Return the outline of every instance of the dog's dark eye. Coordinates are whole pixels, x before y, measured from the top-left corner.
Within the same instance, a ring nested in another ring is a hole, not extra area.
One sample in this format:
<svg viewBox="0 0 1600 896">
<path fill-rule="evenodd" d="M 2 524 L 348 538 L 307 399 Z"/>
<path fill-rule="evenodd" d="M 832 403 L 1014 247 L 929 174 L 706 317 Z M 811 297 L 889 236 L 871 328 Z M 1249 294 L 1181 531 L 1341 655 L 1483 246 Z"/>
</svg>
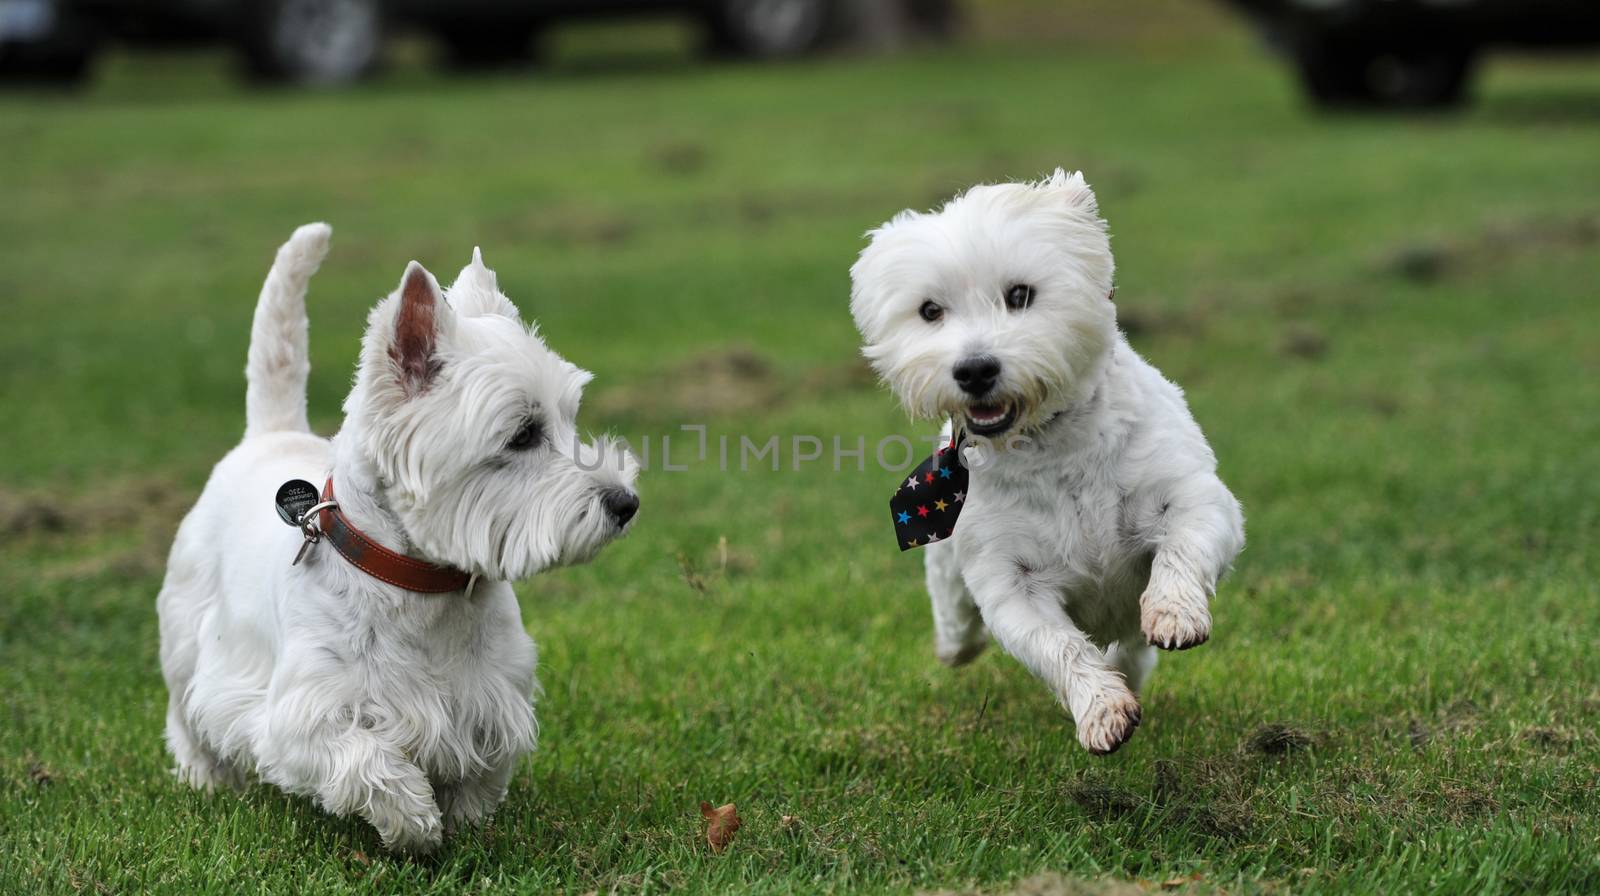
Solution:
<svg viewBox="0 0 1600 896">
<path fill-rule="evenodd" d="M 936 303 L 931 301 L 926 301 L 920 306 L 919 313 L 924 321 L 935 322 L 943 318 L 944 313 L 944 309 Z"/>
<path fill-rule="evenodd" d="M 542 438 L 542 429 L 537 421 L 530 420 L 524 422 L 508 442 L 506 446 L 508 450 L 517 451 L 525 451 L 537 446 Z"/>
<path fill-rule="evenodd" d="M 1028 307 L 1033 303 L 1035 296 L 1035 291 L 1033 287 L 1025 284 L 1014 284 L 1008 290 L 1005 297 L 1005 304 L 1009 310 L 1020 310 Z"/>
</svg>

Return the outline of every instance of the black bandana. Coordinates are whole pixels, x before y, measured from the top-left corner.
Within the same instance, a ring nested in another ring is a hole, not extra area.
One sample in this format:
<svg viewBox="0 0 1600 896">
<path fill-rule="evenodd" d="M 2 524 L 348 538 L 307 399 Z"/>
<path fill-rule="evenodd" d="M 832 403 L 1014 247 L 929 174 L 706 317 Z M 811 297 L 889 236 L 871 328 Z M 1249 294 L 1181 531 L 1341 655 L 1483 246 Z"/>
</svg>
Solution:
<svg viewBox="0 0 1600 896">
<path fill-rule="evenodd" d="M 965 502 L 970 473 L 962 463 L 958 447 L 964 434 L 958 433 L 951 443 L 920 464 L 889 501 L 900 551 L 905 551 L 949 538 Z"/>
</svg>

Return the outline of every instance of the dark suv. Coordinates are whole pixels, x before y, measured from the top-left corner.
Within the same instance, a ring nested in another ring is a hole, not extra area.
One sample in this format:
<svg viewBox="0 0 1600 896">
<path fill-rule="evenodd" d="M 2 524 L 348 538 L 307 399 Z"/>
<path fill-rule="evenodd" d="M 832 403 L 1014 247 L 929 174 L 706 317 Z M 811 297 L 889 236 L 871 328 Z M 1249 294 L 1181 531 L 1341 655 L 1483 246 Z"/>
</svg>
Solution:
<svg viewBox="0 0 1600 896">
<path fill-rule="evenodd" d="M 1462 97 L 1479 52 L 1492 47 L 1584 48 L 1600 45 L 1600 0 L 1227 0 L 1261 25 L 1271 43 L 1293 58 L 1305 90 L 1314 101 L 1327 106 L 1377 105 L 1421 107 L 1450 105 Z"/>
<path fill-rule="evenodd" d="M 686 15 L 704 23 L 712 47 L 723 52 L 764 58 L 794 56 L 814 50 L 862 25 L 868 8 L 881 18 L 886 10 L 918 30 L 941 32 L 952 27 L 955 0 L 0 0 L 0 72 L 67 80 L 82 76 L 98 44 L 108 38 L 132 43 L 227 42 L 239 47 L 253 75 L 300 83 L 339 83 L 354 80 L 369 71 L 380 56 L 385 32 L 397 26 L 420 28 L 440 39 L 452 62 L 468 68 L 501 65 L 530 55 L 537 31 L 549 22 L 574 18 L 644 14 Z"/>
</svg>

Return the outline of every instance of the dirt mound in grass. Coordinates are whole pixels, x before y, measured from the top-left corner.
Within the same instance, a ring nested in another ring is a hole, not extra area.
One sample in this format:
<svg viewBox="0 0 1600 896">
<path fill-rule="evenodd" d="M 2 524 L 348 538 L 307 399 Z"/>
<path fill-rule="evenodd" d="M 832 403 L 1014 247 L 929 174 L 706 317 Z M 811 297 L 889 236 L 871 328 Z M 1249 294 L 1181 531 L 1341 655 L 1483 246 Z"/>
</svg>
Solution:
<svg viewBox="0 0 1600 896">
<path fill-rule="evenodd" d="M 594 408 L 607 418 L 625 417 L 643 421 L 693 424 L 712 418 L 771 411 L 796 400 L 818 397 L 836 392 L 872 388 L 876 379 L 862 360 L 818 367 L 796 374 L 784 372 L 770 358 L 747 346 L 735 345 L 687 358 L 630 385 L 610 390 L 597 396 Z"/>
</svg>

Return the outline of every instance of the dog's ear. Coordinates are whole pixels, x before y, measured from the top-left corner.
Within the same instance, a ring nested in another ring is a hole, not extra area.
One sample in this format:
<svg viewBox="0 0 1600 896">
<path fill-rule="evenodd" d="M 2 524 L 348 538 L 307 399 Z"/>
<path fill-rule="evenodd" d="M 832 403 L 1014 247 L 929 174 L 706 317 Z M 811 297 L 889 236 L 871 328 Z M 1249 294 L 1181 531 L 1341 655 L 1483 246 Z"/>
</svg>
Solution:
<svg viewBox="0 0 1600 896">
<path fill-rule="evenodd" d="M 514 304 L 499 292 L 496 273 L 485 265 L 480 249 L 475 248 L 472 260 L 460 273 L 448 291 L 448 301 L 453 309 L 464 317 L 474 317 L 490 314 L 500 315 L 515 321 L 520 320 L 520 315 Z"/>
<path fill-rule="evenodd" d="M 424 392 L 442 366 L 437 354 L 442 318 L 448 311 L 435 278 L 418 262 L 412 261 L 406 269 L 400 289 L 400 303 L 389 353 L 398 377 L 408 396 Z"/>
<path fill-rule="evenodd" d="M 1081 172 L 1068 172 L 1058 167 L 1052 175 L 1037 185 L 1039 189 L 1051 195 L 1055 201 L 1063 202 L 1075 209 L 1079 209 L 1092 214 L 1098 214 L 1097 198 Z"/>
</svg>

